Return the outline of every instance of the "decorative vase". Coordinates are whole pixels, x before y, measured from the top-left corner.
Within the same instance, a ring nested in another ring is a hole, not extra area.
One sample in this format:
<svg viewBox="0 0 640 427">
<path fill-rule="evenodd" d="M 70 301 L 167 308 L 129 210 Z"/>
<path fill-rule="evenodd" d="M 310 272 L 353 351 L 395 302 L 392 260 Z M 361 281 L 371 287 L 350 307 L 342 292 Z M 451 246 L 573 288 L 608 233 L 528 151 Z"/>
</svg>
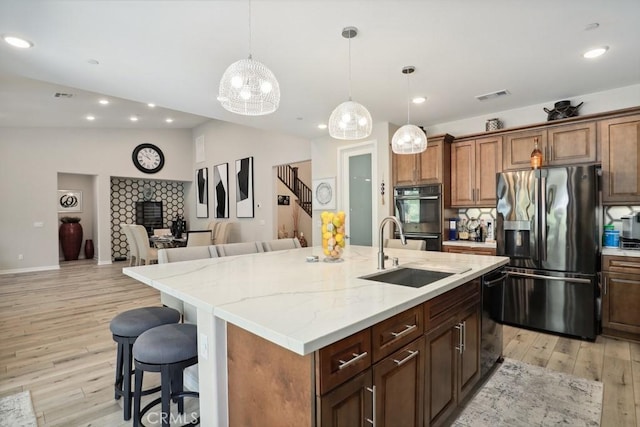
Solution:
<svg viewBox="0 0 640 427">
<path fill-rule="evenodd" d="M 88 238 L 85 242 L 85 258 L 88 259 L 93 259 L 94 255 L 94 247 L 93 240 Z"/>
<path fill-rule="evenodd" d="M 73 223 L 63 223 L 59 229 L 59 236 L 65 261 L 77 260 L 80 252 L 83 238 L 83 230 L 80 223 L 75 222 Z"/>
<path fill-rule="evenodd" d="M 346 216 L 344 212 L 340 211 L 336 213 L 324 211 L 321 215 L 322 223 L 322 227 L 321 231 L 323 252 L 326 255 L 325 262 L 334 262 L 341 261 L 342 254 L 345 243 L 345 224 Z"/>
</svg>

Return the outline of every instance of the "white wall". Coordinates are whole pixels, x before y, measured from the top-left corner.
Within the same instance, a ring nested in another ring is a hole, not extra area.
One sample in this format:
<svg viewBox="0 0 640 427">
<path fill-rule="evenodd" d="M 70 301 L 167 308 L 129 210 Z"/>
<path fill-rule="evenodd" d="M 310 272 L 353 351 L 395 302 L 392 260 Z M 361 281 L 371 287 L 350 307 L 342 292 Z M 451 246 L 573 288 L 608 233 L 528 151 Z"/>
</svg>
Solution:
<svg viewBox="0 0 640 427">
<path fill-rule="evenodd" d="M 229 180 L 229 219 L 238 223 L 238 234 L 234 240 L 245 241 L 277 239 L 277 190 L 273 175 L 273 166 L 304 161 L 311 159 L 310 142 L 305 139 L 280 133 L 266 131 L 216 120 L 212 120 L 192 130 L 193 147 L 197 138 L 203 135 L 205 142 L 205 162 L 195 163 L 192 172 L 192 176 L 197 168 L 208 167 L 211 173 L 215 165 L 228 162 Z M 236 218 L 236 179 L 235 160 L 253 156 L 254 208 L 254 218 Z M 205 228 L 213 218 L 196 218 L 193 208 L 188 218 L 190 229 Z M 188 206 L 195 206 L 195 188 L 192 188 L 186 196 Z M 210 212 L 213 212 L 213 186 L 209 185 Z"/>
<path fill-rule="evenodd" d="M 486 120 L 492 118 L 500 118 L 504 128 L 515 127 L 546 122 L 547 114 L 542 108 L 553 109 L 554 103 L 560 100 L 550 100 L 549 102 L 510 110 L 496 112 L 491 114 L 438 124 L 427 128 L 427 135 L 436 135 L 446 133 L 459 137 L 469 134 L 484 132 Z M 566 99 L 571 101 L 571 105 L 576 106 L 582 102 L 584 103 L 579 110 L 579 116 L 639 106 L 640 102 L 640 84 L 607 91 L 576 96 Z M 490 100 L 485 102 L 490 103 Z"/>
<path fill-rule="evenodd" d="M 3 202 L 0 210 L 0 273 L 53 269 L 59 267 L 57 194 L 59 173 L 89 175 L 94 175 L 94 226 L 92 232 L 96 255 L 101 263 L 111 263 L 110 234 L 110 177 L 114 176 L 189 181 L 193 180 L 191 130 L 160 130 L 37 128 L 0 128 L 0 197 Z M 152 175 L 143 174 L 134 167 L 131 157 L 134 147 L 143 142 L 154 143 L 162 149 L 166 157 L 165 166 L 159 173 Z M 41 222 L 43 227 L 34 227 L 35 222 Z M 23 260 L 18 259 L 19 254 L 23 254 Z"/>
<path fill-rule="evenodd" d="M 374 123 L 371 136 L 365 139 L 353 141 L 336 140 L 328 136 L 314 140 L 311 145 L 312 171 L 313 179 L 336 177 L 337 211 L 344 210 L 341 199 L 342 186 L 340 177 L 342 176 L 339 170 L 338 148 L 342 148 L 367 142 L 375 143 L 377 164 L 372 167 L 375 181 L 372 185 L 379 190 L 383 177 L 387 190 L 384 197 L 384 204 L 382 204 L 382 198 L 379 194 L 374 200 L 376 204 L 377 216 L 373 222 L 375 228 L 384 217 L 390 214 L 391 190 L 390 192 L 391 152 L 390 145 L 391 137 L 398 127 L 387 122 Z M 321 222 L 319 211 L 314 211 L 313 226 L 313 242 L 321 242 L 320 234 Z M 378 234 L 373 232 L 373 246 L 378 244 Z M 347 221 L 351 220 L 347 212 Z"/>
</svg>

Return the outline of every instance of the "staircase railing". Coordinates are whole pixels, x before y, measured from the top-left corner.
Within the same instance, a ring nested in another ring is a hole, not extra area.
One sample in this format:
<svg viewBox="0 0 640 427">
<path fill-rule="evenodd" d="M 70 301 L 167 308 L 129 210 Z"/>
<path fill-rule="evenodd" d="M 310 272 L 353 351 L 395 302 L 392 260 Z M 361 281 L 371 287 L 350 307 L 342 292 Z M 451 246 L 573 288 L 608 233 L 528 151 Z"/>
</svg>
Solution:
<svg viewBox="0 0 640 427">
<path fill-rule="evenodd" d="M 292 192 L 296 195 L 297 199 L 296 201 L 303 210 L 312 218 L 312 190 L 302 181 L 297 177 L 297 168 L 294 168 L 289 165 L 279 165 L 277 171 L 279 180 Z"/>
</svg>

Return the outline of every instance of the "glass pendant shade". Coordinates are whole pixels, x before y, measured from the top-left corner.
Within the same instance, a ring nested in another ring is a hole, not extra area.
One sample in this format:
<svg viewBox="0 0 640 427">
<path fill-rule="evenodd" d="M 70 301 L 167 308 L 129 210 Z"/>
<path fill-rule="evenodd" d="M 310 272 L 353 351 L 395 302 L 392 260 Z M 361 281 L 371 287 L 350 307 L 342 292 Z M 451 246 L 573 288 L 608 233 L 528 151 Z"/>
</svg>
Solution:
<svg viewBox="0 0 640 427">
<path fill-rule="evenodd" d="M 414 125 L 408 124 L 399 128 L 394 134 L 392 138 L 392 152 L 398 154 L 413 154 L 420 153 L 426 150 L 427 146 L 427 138 L 425 133 L 422 129 Z"/>
<path fill-rule="evenodd" d="M 220 82 L 218 99 L 224 108 L 231 112 L 243 115 L 254 116 L 264 115 L 272 113 L 278 109 L 280 101 L 280 90 L 278 82 L 272 72 L 263 64 L 257 61 L 250 58 L 240 60 L 230 65 L 223 75 Z"/>
<path fill-rule="evenodd" d="M 368 110 L 359 103 L 350 100 L 340 104 L 335 108 L 330 116 L 328 126 L 330 136 L 336 139 L 347 140 L 354 140 L 368 137 L 372 131 L 372 119 Z"/>
</svg>

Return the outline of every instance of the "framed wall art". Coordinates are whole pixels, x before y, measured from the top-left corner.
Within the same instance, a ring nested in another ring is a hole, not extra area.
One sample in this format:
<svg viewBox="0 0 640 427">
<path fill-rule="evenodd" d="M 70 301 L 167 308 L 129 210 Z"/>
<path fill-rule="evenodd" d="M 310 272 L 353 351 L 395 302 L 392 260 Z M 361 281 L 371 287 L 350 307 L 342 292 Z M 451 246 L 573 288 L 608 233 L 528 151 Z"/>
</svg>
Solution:
<svg viewBox="0 0 640 427">
<path fill-rule="evenodd" d="M 82 190 L 58 190 L 57 194 L 58 212 L 62 213 L 67 212 L 82 212 Z"/>
<path fill-rule="evenodd" d="M 196 171 L 196 218 L 209 218 L 208 207 L 208 168 L 201 168 Z"/>
<path fill-rule="evenodd" d="M 317 179 L 313 180 L 313 186 L 312 191 L 313 195 L 312 204 L 313 210 L 327 210 L 336 209 L 336 194 L 335 189 L 336 181 L 335 177 Z"/>
<path fill-rule="evenodd" d="M 248 157 L 242 159 L 236 160 L 236 216 L 239 218 L 254 218 L 254 198 L 253 175 L 253 157 Z"/>
<path fill-rule="evenodd" d="M 290 205 L 290 196 L 288 195 L 278 195 L 277 198 L 277 204 L 280 205 Z"/>
<path fill-rule="evenodd" d="M 229 199 L 228 176 L 228 163 L 225 163 L 214 166 L 214 218 L 229 218 Z"/>
</svg>

